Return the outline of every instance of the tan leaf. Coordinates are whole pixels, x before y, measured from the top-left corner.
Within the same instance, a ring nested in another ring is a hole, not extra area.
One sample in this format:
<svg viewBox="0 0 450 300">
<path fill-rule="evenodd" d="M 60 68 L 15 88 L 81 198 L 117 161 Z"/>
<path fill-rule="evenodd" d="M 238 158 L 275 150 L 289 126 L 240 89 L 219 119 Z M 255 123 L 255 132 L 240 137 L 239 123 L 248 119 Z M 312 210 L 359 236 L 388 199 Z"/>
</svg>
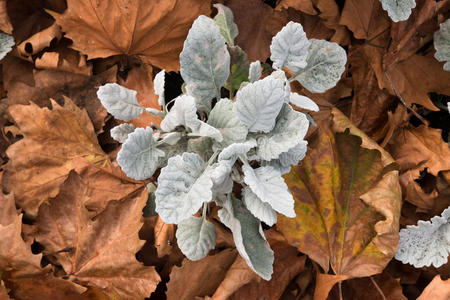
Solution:
<svg viewBox="0 0 450 300">
<path fill-rule="evenodd" d="M 450 279 L 444 280 L 442 280 L 440 275 L 436 275 L 430 283 L 424 290 L 417 300 L 427 300 L 431 299 L 436 300 L 448 300 L 450 297 Z"/>
<path fill-rule="evenodd" d="M 154 230 L 155 242 L 155 246 L 157 250 L 158 257 L 162 257 L 171 253 L 172 248 L 172 244 L 175 243 L 175 234 L 176 228 L 174 224 L 165 224 L 159 216 L 158 217 Z"/>
<path fill-rule="evenodd" d="M 158 103 L 158 96 L 154 93 L 153 74 L 153 68 L 148 65 L 142 65 L 142 66 L 134 68 L 128 72 L 126 81 L 119 81 L 120 84 L 126 87 L 137 91 L 137 97 L 138 101 L 142 106 L 152 108 L 161 109 Z M 162 119 L 147 112 L 145 110 L 138 118 L 128 122 L 132 124 L 136 127 L 141 127 L 146 128 L 147 126 L 151 126 L 151 121 L 159 126 Z"/>
<path fill-rule="evenodd" d="M 72 47 L 81 52 L 88 55 L 88 59 L 101 58 L 123 54 L 140 56 L 157 67 L 171 71 L 177 71 L 179 67 L 178 57 L 189 29 L 197 16 L 202 14 L 210 15 L 210 1 L 200 0 L 173 0 L 159 1 L 131 0 L 120 1 L 110 0 L 93 2 L 88 0 L 69 0 L 67 10 L 61 15 L 52 13 L 58 24 L 62 26 L 63 30 L 74 43 Z"/>
<path fill-rule="evenodd" d="M 334 274 L 355 277 L 369 276 L 381 272 L 394 255 L 398 241 L 398 221 L 401 203 L 401 193 L 398 181 L 398 171 L 392 169 L 393 160 L 390 155 L 358 129 L 337 109 L 333 109 L 333 122 L 331 126 L 325 122 L 321 125 L 318 140 L 311 143 L 316 146 L 308 152 L 301 165 L 294 167 L 285 179 L 294 197 L 297 217 L 293 219 L 280 216 L 277 226 L 290 243 L 319 263 L 327 274 L 330 266 Z M 348 128 L 350 132 L 342 132 Z"/>
<path fill-rule="evenodd" d="M 9 300 L 11 299 L 8 295 L 7 291 L 4 285 L 3 281 L 0 280 L 0 300 Z"/>
<path fill-rule="evenodd" d="M 62 36 L 61 28 L 56 24 L 54 24 L 49 27 L 35 34 L 31 37 L 19 44 L 17 48 L 20 54 L 25 57 L 30 56 L 36 54 L 45 48 L 50 46 L 50 43 L 54 40 L 59 41 Z"/>
<path fill-rule="evenodd" d="M 92 64 L 86 62 L 86 57 L 78 52 L 72 49 L 66 48 L 62 48 L 55 52 L 44 52 L 41 57 L 35 60 L 35 64 L 36 68 L 41 69 L 54 70 L 77 74 L 89 76 L 92 76 Z"/>
<path fill-rule="evenodd" d="M 287 9 L 291 7 L 292 8 L 299 11 L 312 15 L 316 15 L 317 13 L 315 9 L 311 0 L 281 0 L 276 7 L 276 10 Z"/>
<path fill-rule="evenodd" d="M 185 259 L 180 267 L 174 267 L 170 275 L 170 280 L 167 286 L 167 300 L 191 300 L 198 296 L 200 297 L 213 294 L 216 289 L 223 280 L 226 272 L 233 263 L 238 255 L 236 250 L 230 249 L 226 249 L 214 255 L 210 255 L 199 261 L 192 261 Z"/>
<path fill-rule="evenodd" d="M 442 138 L 441 134 L 442 130 L 436 129 L 422 125 L 416 128 L 411 126 L 401 128 L 396 135 L 391 141 L 389 145 L 390 152 L 400 166 L 401 172 L 410 171 L 414 178 L 418 178 L 421 170 L 427 168 L 428 173 L 437 176 L 439 171 L 450 169 L 450 147 Z"/>
<path fill-rule="evenodd" d="M 389 18 L 383 9 L 379 0 L 368 0 L 366 1 L 350 0 L 345 1 L 345 2 L 341 17 L 339 21 L 339 24 L 345 25 L 348 29 L 352 31 L 355 38 L 360 39 L 367 39 L 369 43 L 373 42 L 372 40 L 385 31 L 388 31 L 391 23 Z"/>
<path fill-rule="evenodd" d="M 108 163 L 108 159 L 98 144 L 91 122 L 86 112 L 75 106 L 67 97 L 64 108 L 52 100 L 53 109 L 39 108 L 36 104 L 24 105 L 13 105 L 8 109 L 11 115 L 25 137 L 8 148 L 7 153 L 10 160 L 6 166 L 6 171 L 3 177 L 3 185 L 8 190 L 14 192 L 17 204 L 24 209 L 26 213 L 36 217 L 39 205 L 51 197 L 55 197 L 59 191 L 59 185 L 66 180 L 68 174 L 73 168 L 72 159 L 82 157 L 94 164 L 100 165 Z"/>
<path fill-rule="evenodd" d="M 138 238 L 138 232 L 142 225 L 140 220 L 147 198 L 147 192 L 144 190 L 121 201 L 111 201 L 103 212 L 93 220 L 88 218 L 84 202 L 87 198 L 87 190 L 78 174 L 71 172 L 62 187 L 59 196 L 49 200 L 49 204 L 45 204 L 40 208 L 38 219 L 39 234 L 38 239 L 45 248 L 45 252 L 54 254 L 71 280 L 75 281 L 88 286 L 96 286 L 111 297 L 116 297 L 122 299 L 132 299 L 148 297 L 155 290 L 160 278 L 153 267 L 146 267 L 136 260 L 135 255 L 145 242 Z"/>
<path fill-rule="evenodd" d="M 349 276 L 345 275 L 333 275 L 320 273 L 318 272 L 317 274 L 314 295 L 314 300 L 326 300 L 328 296 L 329 293 L 335 284 L 340 282 L 349 278 Z"/>
<path fill-rule="evenodd" d="M 306 256 L 304 255 L 299 257 L 297 249 L 284 242 L 278 242 L 274 243 L 269 240 L 271 243 L 271 247 L 275 254 L 274 268 L 274 272 L 270 281 L 261 280 L 260 282 L 253 281 L 245 285 L 230 297 L 230 299 L 262 299 L 260 298 L 275 300 L 280 299 L 288 284 L 301 272 L 305 269 Z"/>
<path fill-rule="evenodd" d="M 8 15 L 7 10 L 6 3 L 7 5 L 7 0 L 0 0 L 0 30 L 6 33 L 11 34 L 13 29 Z"/>
</svg>

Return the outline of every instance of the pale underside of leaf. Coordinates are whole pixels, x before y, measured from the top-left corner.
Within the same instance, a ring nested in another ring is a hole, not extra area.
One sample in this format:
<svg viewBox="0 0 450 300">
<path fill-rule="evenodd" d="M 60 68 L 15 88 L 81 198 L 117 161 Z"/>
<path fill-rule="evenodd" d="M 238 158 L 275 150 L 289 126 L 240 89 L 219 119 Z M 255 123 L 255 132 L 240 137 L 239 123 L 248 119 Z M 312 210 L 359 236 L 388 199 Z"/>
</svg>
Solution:
<svg viewBox="0 0 450 300">
<path fill-rule="evenodd" d="M 300 95 L 296 93 L 291 93 L 290 98 L 290 103 L 300 108 L 305 109 L 316 112 L 319 111 L 319 107 L 318 106 L 314 101 L 309 98 L 305 96 Z"/>
<path fill-rule="evenodd" d="M 122 147 L 117 156 L 117 161 L 128 177 L 138 180 L 150 178 L 158 167 L 158 160 L 165 155 L 164 151 L 156 148 L 156 142 L 153 136 L 153 131 L 149 126 L 145 129 L 141 128 L 137 128 L 134 132 L 129 134 L 128 137 Z"/>
<path fill-rule="evenodd" d="M 143 112 L 144 108 L 138 104 L 138 101 L 136 96 L 137 92 L 133 90 L 128 89 L 115 83 L 108 83 L 98 88 L 97 95 L 102 104 L 110 114 L 114 116 L 117 119 L 125 121 L 129 121 L 136 118 Z"/>
<path fill-rule="evenodd" d="M 13 37 L 7 34 L 0 32 L 0 60 L 2 60 L 6 55 L 6 54 L 10 52 L 15 43 Z"/>
<path fill-rule="evenodd" d="M 258 60 L 251 63 L 250 62 L 249 71 L 249 76 L 248 78 L 251 83 L 255 82 L 255 81 L 259 80 L 262 74 L 261 68 L 261 64 L 259 60 Z"/>
<path fill-rule="evenodd" d="M 204 218 L 203 218 L 193 216 L 179 223 L 176 233 L 177 242 L 180 249 L 187 258 L 194 261 L 199 260 L 205 257 L 211 249 L 213 249 L 216 243 L 217 235 L 214 225 Z"/>
<path fill-rule="evenodd" d="M 341 46 L 336 43 L 323 40 L 311 39 L 311 43 L 307 60 L 307 66 L 294 74 L 294 78 L 301 83 L 303 87 L 304 87 L 313 93 L 322 93 L 335 86 L 345 69 L 347 58 L 345 50 Z"/>
<path fill-rule="evenodd" d="M 128 137 L 128 135 L 134 131 L 135 129 L 133 125 L 131 124 L 126 123 L 118 125 L 111 129 L 110 133 L 112 138 L 120 143 L 124 143 Z"/>
<path fill-rule="evenodd" d="M 193 215 L 201 206 L 205 202 L 210 202 L 212 199 L 212 190 L 213 183 L 211 179 L 205 171 L 205 164 L 203 160 L 199 155 L 192 153 L 183 153 L 183 155 L 178 155 L 170 158 L 166 167 L 161 169 L 161 173 L 158 178 L 158 187 L 155 193 L 156 197 L 156 210 L 164 222 L 170 224 L 177 224 Z"/>
<path fill-rule="evenodd" d="M 440 28 L 434 35 L 434 46 L 436 50 L 435 57 L 438 61 L 445 62 L 444 66 L 444 70 L 449 71 L 450 73 L 450 18 L 444 22 L 440 24 Z"/>
<path fill-rule="evenodd" d="M 293 197 L 289 191 L 287 186 L 282 177 L 280 171 L 270 166 L 260 167 L 255 170 L 246 164 L 241 167 L 244 173 L 244 181 L 257 196 L 264 202 L 268 203 L 274 210 L 291 218 L 296 216 L 294 209 L 294 201 Z"/>
<path fill-rule="evenodd" d="M 450 252 L 450 207 L 443 211 L 442 216 L 436 216 L 431 219 L 431 221 L 419 221 L 417 226 L 410 225 L 400 231 L 400 240 L 398 249 L 394 257 L 404 263 L 412 264 L 417 268 L 419 268 L 432 265 L 437 268 L 447 263 Z"/>
<path fill-rule="evenodd" d="M 232 197 L 223 203 L 223 208 L 218 213 L 220 219 L 232 232 L 236 247 L 239 253 L 250 267 L 261 277 L 265 280 L 270 280 L 273 272 L 274 254 L 266 240 L 259 220 L 252 215 L 245 207 L 241 201 L 233 197 Z"/>
<path fill-rule="evenodd" d="M 411 10 L 416 7 L 416 1 L 414 0 L 380 0 L 382 4 L 383 9 L 388 12 L 389 17 L 395 22 L 403 21 L 408 19 L 411 14 Z"/>
<path fill-rule="evenodd" d="M 276 213 L 269 204 L 262 201 L 258 197 L 255 193 L 253 193 L 249 187 L 245 187 L 242 193 L 243 201 L 248 210 L 257 218 L 268 225 L 271 226 L 275 224 L 277 219 L 277 215 Z"/>
<path fill-rule="evenodd" d="M 183 50 L 180 55 L 181 75 L 186 83 L 186 88 L 189 94 L 194 96 L 203 102 L 208 101 L 220 94 L 220 89 L 224 84 L 228 78 L 230 65 L 230 57 L 223 37 L 220 32 L 219 28 L 213 20 L 201 14 L 194 22 L 185 41 Z"/>
<path fill-rule="evenodd" d="M 267 133 L 272 130 L 275 125 L 275 121 L 283 105 L 285 97 L 285 84 L 283 80 L 269 76 L 263 79 L 247 85 L 237 92 L 236 99 L 237 99 L 233 109 L 236 113 L 243 124 L 247 126 L 250 132 L 255 132 L 262 131 Z"/>
<path fill-rule="evenodd" d="M 157 96 L 158 94 L 158 103 L 162 108 L 165 104 L 165 97 L 164 93 L 165 91 L 164 87 L 165 83 L 165 70 L 162 70 L 156 74 L 154 80 L 154 91 Z"/>
<path fill-rule="evenodd" d="M 273 62 L 273 68 L 279 69 L 286 67 L 295 72 L 299 71 L 300 68 L 304 68 L 307 64 L 306 59 L 308 55 L 308 51 L 310 44 L 308 40 L 301 24 L 290 21 L 284 28 L 274 36 L 270 45 L 271 57 L 270 57 Z"/>
</svg>

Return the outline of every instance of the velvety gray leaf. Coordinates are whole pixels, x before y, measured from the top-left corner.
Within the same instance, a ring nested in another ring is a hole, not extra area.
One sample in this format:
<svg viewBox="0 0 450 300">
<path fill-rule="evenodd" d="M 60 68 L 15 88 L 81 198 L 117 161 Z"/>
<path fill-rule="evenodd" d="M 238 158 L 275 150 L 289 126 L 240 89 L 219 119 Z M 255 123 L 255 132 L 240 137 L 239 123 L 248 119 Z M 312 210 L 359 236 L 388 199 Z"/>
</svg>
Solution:
<svg viewBox="0 0 450 300">
<path fill-rule="evenodd" d="M 436 50 L 435 57 L 438 61 L 442 62 L 446 62 L 444 65 L 444 70 L 450 71 L 450 19 L 447 19 L 446 21 L 440 24 L 440 28 L 434 35 L 434 46 Z"/>
<path fill-rule="evenodd" d="M 211 249 L 213 249 L 216 243 L 217 235 L 215 227 L 212 223 L 203 218 L 192 216 L 178 224 L 176 235 L 178 245 L 183 254 L 189 259 L 194 261 L 199 260 L 205 257 Z"/>
<path fill-rule="evenodd" d="M 248 210 L 257 218 L 268 225 L 271 226 L 275 224 L 277 220 L 277 215 L 276 213 L 269 204 L 262 201 L 258 197 L 255 193 L 253 193 L 249 187 L 245 187 L 242 192 L 243 201 Z"/>
<path fill-rule="evenodd" d="M 128 135 L 134 131 L 135 129 L 133 125 L 131 124 L 126 123 L 113 127 L 110 132 L 112 138 L 117 141 L 121 143 L 124 143 L 128 137 Z"/>
<path fill-rule="evenodd" d="M 270 204 L 273 209 L 286 216 L 292 218 L 296 216 L 294 209 L 294 199 L 281 175 L 280 171 L 270 166 L 261 167 L 254 169 L 247 164 L 245 164 L 241 167 L 244 173 L 244 181 L 257 196 L 264 202 Z"/>
<path fill-rule="evenodd" d="M 307 64 L 306 59 L 308 55 L 308 51 L 310 44 L 308 40 L 301 24 L 291 21 L 283 27 L 281 31 L 276 34 L 273 38 L 270 46 L 271 56 L 270 58 L 273 62 L 273 68 L 279 69 L 286 67 L 295 72 L 299 71 L 299 69 L 306 67 Z"/>
<path fill-rule="evenodd" d="M 165 70 L 162 70 L 156 74 L 153 82 L 154 84 L 154 91 L 157 96 L 158 94 L 158 103 L 162 108 L 165 104 L 165 93 L 164 95 L 165 89 L 164 90 L 165 80 Z"/>
<path fill-rule="evenodd" d="M 114 116 L 117 119 L 125 121 L 129 121 L 136 118 L 143 112 L 144 108 L 138 104 L 137 98 L 136 96 L 137 92 L 133 90 L 128 89 L 115 83 L 108 83 L 98 88 L 97 95 L 102 104 L 110 114 Z"/>
<path fill-rule="evenodd" d="M 295 73 L 294 78 L 302 84 L 308 90 L 313 93 L 322 93 L 336 85 L 345 69 L 345 66 L 347 59 L 346 53 L 344 49 L 336 43 L 323 40 L 311 39 L 311 43 L 307 60 L 307 66 Z"/>
<path fill-rule="evenodd" d="M 251 83 L 255 82 L 255 81 L 259 80 L 262 74 L 261 68 L 261 64 L 259 60 L 256 61 L 251 63 L 249 69 L 249 76 L 248 78 Z"/>
<path fill-rule="evenodd" d="M 158 167 L 158 163 L 159 157 L 162 157 L 166 154 L 161 150 L 156 148 L 156 142 L 153 136 L 153 130 L 149 127 L 145 128 L 138 128 L 133 132 L 129 134 L 117 156 L 117 162 L 128 177 L 138 180 L 143 180 L 151 177 Z"/>
<path fill-rule="evenodd" d="M 185 41 L 183 50 L 180 55 L 181 74 L 186 84 L 186 89 L 190 95 L 193 95 L 201 101 L 208 101 L 220 94 L 220 89 L 224 84 L 229 76 L 230 62 L 230 57 L 223 37 L 220 32 L 219 28 L 213 20 L 201 14 L 194 22 Z"/>
<path fill-rule="evenodd" d="M 285 89 L 286 85 L 283 80 L 269 76 L 261 80 L 248 84 L 237 92 L 236 99 L 237 99 L 233 109 L 243 124 L 247 126 L 250 132 L 268 132 L 272 130 L 275 124 L 276 118 L 280 111 L 285 100 Z"/>
<path fill-rule="evenodd" d="M 215 148 L 220 149 L 228 146 L 234 143 L 237 143 L 245 141 L 248 132 L 247 128 L 240 120 L 236 114 L 233 109 L 234 104 L 231 100 L 227 99 L 221 99 L 215 106 L 212 110 L 209 116 L 207 123 L 215 128 L 219 130 L 223 137 L 222 142 L 215 142 Z"/>
<path fill-rule="evenodd" d="M 214 20 L 219 27 L 221 33 L 225 40 L 230 46 L 234 46 L 234 39 L 239 33 L 237 25 L 234 23 L 234 19 L 232 11 L 227 7 L 219 3 L 213 5 L 218 11 L 217 15 L 214 18 Z"/>
<path fill-rule="evenodd" d="M 293 110 L 290 105 L 284 104 L 277 119 L 277 122 L 273 130 L 266 134 L 260 135 L 257 139 L 258 146 L 257 149 L 257 155 L 264 160 L 270 160 L 279 158 L 280 154 L 289 150 L 302 141 L 306 134 L 309 126 L 309 122 L 304 114 Z"/>
<path fill-rule="evenodd" d="M 241 201 L 232 196 L 223 203 L 223 208 L 219 210 L 218 215 L 223 224 L 229 228 L 232 232 L 236 247 L 239 253 L 253 271 L 265 280 L 270 280 L 273 272 L 274 253 L 270 248 L 269 244 L 265 238 L 260 221 L 252 215 Z"/>
<path fill-rule="evenodd" d="M 319 108 L 315 102 L 309 98 L 305 96 L 300 95 L 296 93 L 291 93 L 290 96 L 290 103 L 300 108 L 316 112 L 319 111 Z"/>
<path fill-rule="evenodd" d="M 411 10 L 416 7 L 416 3 L 415 0 L 380 0 L 382 4 L 383 9 L 388 12 L 389 17 L 395 22 L 403 21 L 408 19 L 411 14 Z"/>
<path fill-rule="evenodd" d="M 167 144 L 172 146 L 176 145 L 181 138 L 182 138 L 183 134 L 184 133 L 178 132 L 171 132 L 166 134 L 162 137 L 162 141 Z"/>
<path fill-rule="evenodd" d="M 13 37 L 7 34 L 0 32 L 0 60 L 2 60 L 6 55 L 6 54 L 10 52 L 15 44 L 14 39 Z"/>
<path fill-rule="evenodd" d="M 166 167 L 162 168 L 158 180 L 158 187 L 155 193 L 156 197 L 156 210 L 164 222 L 170 224 L 177 224 L 193 215 L 201 207 L 204 202 L 209 202 L 213 199 L 211 190 L 213 183 L 210 177 L 204 172 L 206 166 L 204 161 L 199 155 L 192 153 L 183 153 L 183 156 L 178 155 L 170 158 Z"/>
</svg>

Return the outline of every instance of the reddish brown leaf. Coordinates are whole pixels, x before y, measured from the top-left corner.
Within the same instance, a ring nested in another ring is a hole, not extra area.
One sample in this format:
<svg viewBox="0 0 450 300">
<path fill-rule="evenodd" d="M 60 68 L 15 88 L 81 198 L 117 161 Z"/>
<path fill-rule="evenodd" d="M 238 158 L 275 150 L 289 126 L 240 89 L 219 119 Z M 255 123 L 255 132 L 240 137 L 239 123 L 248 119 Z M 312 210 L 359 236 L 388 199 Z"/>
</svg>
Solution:
<svg viewBox="0 0 450 300">
<path fill-rule="evenodd" d="M 308 14 L 315 15 L 317 14 L 317 12 L 314 8 L 313 3 L 311 0 L 281 0 L 278 4 L 276 8 L 276 10 L 286 9 L 290 8 L 290 7 L 294 9 Z"/>
<path fill-rule="evenodd" d="M 171 71 L 177 71 L 179 67 L 178 56 L 182 49 L 184 40 L 193 21 L 201 14 L 210 15 L 210 1 L 200 0 L 176 0 L 158 1 L 132 0 L 120 1 L 108 0 L 100 2 L 68 0 L 68 9 L 61 15 L 54 13 L 52 14 L 67 36 L 74 41 L 73 48 L 88 55 L 88 59 L 101 58 L 123 54 L 140 56 L 157 67 Z"/>
<path fill-rule="evenodd" d="M 444 280 L 442 280 L 440 275 L 436 275 L 429 285 L 427 286 L 419 297 L 418 300 L 427 300 L 431 299 L 436 300 L 448 300 L 450 297 L 450 279 Z"/>
</svg>

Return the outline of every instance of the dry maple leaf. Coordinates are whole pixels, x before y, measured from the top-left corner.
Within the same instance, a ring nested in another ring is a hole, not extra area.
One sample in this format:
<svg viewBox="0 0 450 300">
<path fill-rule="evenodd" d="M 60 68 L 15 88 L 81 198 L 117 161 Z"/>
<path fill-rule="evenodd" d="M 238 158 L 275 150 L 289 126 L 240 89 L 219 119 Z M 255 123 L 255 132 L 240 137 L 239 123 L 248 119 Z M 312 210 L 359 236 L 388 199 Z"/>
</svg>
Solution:
<svg viewBox="0 0 450 300">
<path fill-rule="evenodd" d="M 3 177 L 3 185 L 8 190 L 14 192 L 17 204 L 24 209 L 27 214 L 35 216 L 41 203 L 51 197 L 55 197 L 58 193 L 60 184 L 64 182 L 73 166 L 72 159 L 82 157 L 94 164 L 101 165 L 107 163 L 109 159 L 99 146 L 92 124 L 86 112 L 75 106 L 67 97 L 64 108 L 52 100 L 53 109 L 41 108 L 35 104 L 25 105 L 14 105 L 9 108 L 9 112 L 18 126 L 24 138 L 10 146 L 6 152 L 10 160 L 5 167 L 6 171 Z"/>
<path fill-rule="evenodd" d="M 139 56 L 153 65 L 169 71 L 179 71 L 178 57 L 189 29 L 197 16 L 202 14 L 209 15 L 210 11 L 210 0 L 173 0 L 157 1 L 135 0 L 107 0 L 101 1 L 81 0 L 68 0 L 68 9 L 61 15 L 52 13 L 58 23 L 69 38 L 73 40 L 73 48 L 87 55 L 88 59 L 101 58 L 123 54 Z"/>
<path fill-rule="evenodd" d="M 450 297 L 450 279 L 444 280 L 442 280 L 440 275 L 436 275 L 434 278 L 424 290 L 421 295 L 416 299 L 419 300 L 431 300 L 429 299 L 438 300 L 448 300 Z"/>
<path fill-rule="evenodd" d="M 137 261 L 135 255 L 145 242 L 137 237 L 142 224 L 140 218 L 147 199 L 147 192 L 143 190 L 121 201 L 110 201 L 104 211 L 93 220 L 89 218 L 87 208 L 83 205 L 87 199 L 87 188 L 83 183 L 79 175 L 72 171 L 63 185 L 58 196 L 49 200 L 49 204 L 41 205 L 37 221 L 39 231 L 37 239 L 45 248 L 44 253 L 52 253 L 61 265 L 71 280 L 90 286 L 96 286 L 112 298 L 116 297 L 122 299 L 134 299 L 147 297 L 155 290 L 160 278 L 154 268 L 145 266 Z"/>
<path fill-rule="evenodd" d="M 333 129 L 326 123 L 322 123 L 316 147 L 308 152 L 301 166 L 293 167 L 290 173 L 284 177 L 294 197 L 297 217 L 292 220 L 280 215 L 277 227 L 290 243 L 319 263 L 327 274 L 329 267 L 338 276 L 337 281 L 350 277 L 360 277 L 373 275 L 381 272 L 394 255 L 398 241 L 398 220 L 401 203 L 401 194 L 398 179 L 398 171 L 392 169 L 393 160 L 390 155 L 354 126 L 350 122 L 341 112 L 333 109 Z M 351 134 L 347 131 L 343 132 L 346 128 L 350 129 Z"/>
</svg>

